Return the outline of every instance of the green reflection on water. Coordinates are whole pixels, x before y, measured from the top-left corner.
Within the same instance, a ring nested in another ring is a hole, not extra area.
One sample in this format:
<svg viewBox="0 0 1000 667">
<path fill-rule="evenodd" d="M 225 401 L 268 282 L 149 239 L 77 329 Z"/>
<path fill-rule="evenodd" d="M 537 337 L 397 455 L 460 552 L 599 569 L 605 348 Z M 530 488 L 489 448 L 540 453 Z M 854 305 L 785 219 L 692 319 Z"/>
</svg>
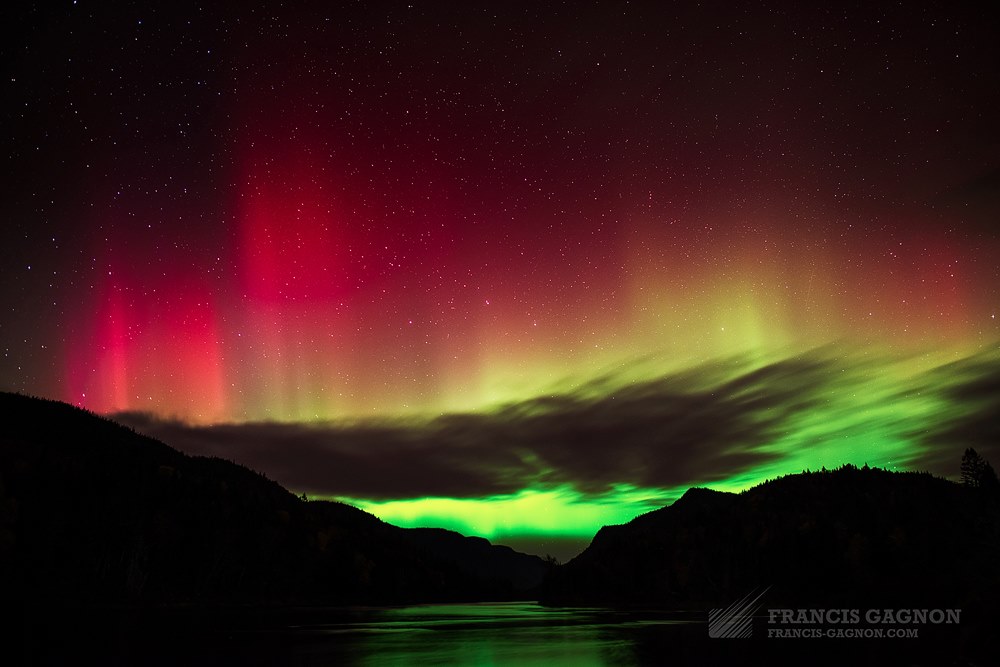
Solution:
<svg viewBox="0 0 1000 667">
<path fill-rule="evenodd" d="M 669 631 L 669 626 L 690 625 L 690 621 L 653 612 L 620 612 L 604 609 L 553 609 L 526 602 L 509 603 L 426 605 L 365 611 L 350 620 L 323 626 L 299 627 L 300 632 L 336 640 L 338 664 L 344 659 L 354 665 L 607 665 L 636 664 L 636 633 Z"/>
</svg>

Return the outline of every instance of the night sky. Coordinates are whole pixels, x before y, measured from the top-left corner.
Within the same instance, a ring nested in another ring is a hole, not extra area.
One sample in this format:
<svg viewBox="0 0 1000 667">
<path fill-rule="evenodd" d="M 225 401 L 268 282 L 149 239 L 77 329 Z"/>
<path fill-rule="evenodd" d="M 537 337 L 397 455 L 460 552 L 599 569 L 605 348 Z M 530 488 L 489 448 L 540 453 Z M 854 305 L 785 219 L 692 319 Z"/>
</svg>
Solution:
<svg viewBox="0 0 1000 667">
<path fill-rule="evenodd" d="M 3 10 L 3 181 L 0 304 L 0 388 L 63 400 L 115 418 L 191 453 L 223 456 L 264 472 L 297 493 L 349 500 L 401 525 L 442 525 L 526 548 L 567 554 L 599 528 L 664 504 L 694 484 L 735 491 L 776 475 L 850 462 L 954 475 L 967 445 L 1000 462 L 1000 195 L 1000 21 L 969 3 L 586 3 L 134 3 L 77 1 L 15 4 Z"/>
</svg>

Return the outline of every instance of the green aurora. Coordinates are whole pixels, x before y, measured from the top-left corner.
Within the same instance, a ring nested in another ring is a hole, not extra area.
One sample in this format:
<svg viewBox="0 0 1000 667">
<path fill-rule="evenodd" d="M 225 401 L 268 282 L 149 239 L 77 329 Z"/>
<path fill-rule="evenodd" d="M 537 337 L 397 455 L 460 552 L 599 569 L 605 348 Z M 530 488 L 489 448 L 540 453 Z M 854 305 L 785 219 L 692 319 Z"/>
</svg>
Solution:
<svg viewBox="0 0 1000 667">
<path fill-rule="evenodd" d="M 527 488 L 517 493 L 480 498 L 418 498 L 381 501 L 341 498 L 400 526 L 442 526 L 467 534 L 478 534 L 502 542 L 505 537 L 526 535 L 589 538 L 603 525 L 618 524 L 674 501 L 691 486 L 707 486 L 717 490 L 738 492 L 775 477 L 808 469 L 834 468 L 847 463 L 899 470 L 920 469 L 938 461 L 938 448 L 947 447 L 947 426 L 974 417 L 995 404 L 970 404 L 959 399 L 959 390 L 997 367 L 1000 357 L 995 349 L 975 355 L 917 353 L 893 356 L 871 350 L 839 355 L 832 349 L 813 352 L 810 357 L 823 363 L 808 369 L 800 368 L 769 379 L 770 387 L 753 376 L 768 366 L 736 360 L 666 377 L 667 382 L 712 395 L 724 395 L 726 401 L 737 404 L 768 403 L 765 393 L 779 383 L 785 404 L 762 407 L 754 418 L 768 425 L 769 440 L 731 443 L 731 449 L 715 452 L 722 457 L 737 450 L 759 455 L 761 462 L 720 475 L 691 479 L 679 485 L 659 488 L 642 487 L 622 481 L 601 494 L 585 494 L 569 483 L 550 488 Z M 589 384 L 579 392 L 583 404 L 604 400 Z M 497 407 L 497 414 L 513 413 L 525 407 L 516 404 Z M 956 469 L 962 443 L 953 443 L 954 461 L 942 457 Z M 608 397 L 628 390 L 625 384 L 608 388 Z M 939 466 L 938 474 L 955 473 Z M 642 380 L 618 378 L 631 384 Z"/>
<path fill-rule="evenodd" d="M 436 526 L 544 552 L 575 553 L 604 525 L 617 524 L 672 502 L 694 485 L 737 492 L 781 475 L 849 463 L 898 470 L 927 470 L 943 476 L 955 476 L 963 447 L 976 446 L 986 455 L 997 454 L 995 413 L 1000 413 L 1000 353 L 995 343 L 975 349 L 888 349 L 875 346 L 842 344 L 785 354 L 736 356 L 662 374 L 664 360 L 655 354 L 601 368 L 586 379 L 567 377 L 531 399 L 504 402 L 480 411 L 391 419 L 311 423 L 260 423 L 201 426 L 134 413 L 117 415 L 121 420 L 192 453 L 224 456 L 261 470 L 289 488 L 312 498 L 337 499 L 363 508 L 386 521 L 403 527 Z M 569 543 L 562 551 L 551 545 Z"/>
</svg>

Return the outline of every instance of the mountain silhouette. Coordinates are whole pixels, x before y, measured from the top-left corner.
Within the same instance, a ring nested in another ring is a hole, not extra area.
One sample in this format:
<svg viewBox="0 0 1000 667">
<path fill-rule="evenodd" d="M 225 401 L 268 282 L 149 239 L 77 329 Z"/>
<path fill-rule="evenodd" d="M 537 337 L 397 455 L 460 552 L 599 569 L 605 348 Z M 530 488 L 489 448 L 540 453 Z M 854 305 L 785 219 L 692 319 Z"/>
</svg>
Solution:
<svg viewBox="0 0 1000 667">
<path fill-rule="evenodd" d="M 372 604 L 523 599 L 539 584 L 547 567 L 542 559 L 446 530 L 398 528 L 354 507 L 334 502 L 305 502 L 263 475 L 226 460 L 188 456 L 104 418 L 66 404 L 0 392 L 0 411 L 5 416 L 0 436 L 0 600 L 7 602 L 94 604 L 171 603 Z"/>
<path fill-rule="evenodd" d="M 736 495 L 693 487 L 672 505 L 642 515 L 624 525 L 602 527 L 588 548 L 572 561 L 553 570 L 543 588 L 542 600 L 550 604 L 651 605 L 679 608 L 728 604 L 755 589 L 769 588 L 768 599 L 801 605 L 914 604 L 966 607 L 996 596 L 1000 580 L 995 563 L 1000 562 L 1000 515 L 997 497 L 924 473 L 902 473 L 846 466 L 838 470 L 798 474 L 775 479 Z"/>
</svg>

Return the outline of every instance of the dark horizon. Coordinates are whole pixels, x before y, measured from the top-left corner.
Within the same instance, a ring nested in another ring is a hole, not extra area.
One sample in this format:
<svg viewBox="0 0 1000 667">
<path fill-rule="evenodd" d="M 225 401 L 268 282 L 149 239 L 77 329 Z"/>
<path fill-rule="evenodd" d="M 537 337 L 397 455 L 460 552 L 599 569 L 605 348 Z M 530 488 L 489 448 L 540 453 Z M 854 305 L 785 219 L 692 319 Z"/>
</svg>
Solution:
<svg viewBox="0 0 1000 667">
<path fill-rule="evenodd" d="M 763 365 L 709 366 L 636 383 L 610 374 L 597 386 L 506 405 L 488 413 L 444 415 L 436 418 L 300 424 L 268 423 L 197 425 L 136 412 L 110 415 L 113 419 L 191 454 L 226 458 L 259 470 L 293 491 L 310 497 L 344 500 L 399 525 L 440 526 L 564 561 L 571 552 L 582 550 L 602 525 L 623 523 L 675 500 L 692 486 L 737 492 L 781 475 L 851 465 L 928 472 L 956 480 L 964 448 L 975 447 L 988 459 L 1000 460 L 993 417 L 1000 408 L 1000 356 L 989 351 L 948 364 L 930 364 L 918 373 L 911 358 L 858 357 L 842 348 L 828 348 Z M 522 531 L 495 525 L 507 512 L 551 512 L 551 518 L 524 517 Z M 566 507 L 598 509 L 582 517 Z M 616 483 L 627 479 L 637 488 L 622 490 Z M 521 489 L 539 490 L 526 500 Z M 450 499 L 451 504 L 436 505 L 436 498 Z"/>
<path fill-rule="evenodd" d="M 595 664 L 650 664 L 669 656 L 677 664 L 701 664 L 738 653 L 801 665 L 807 650 L 820 650 L 829 665 L 863 654 L 870 664 L 938 664 L 944 659 L 972 664 L 994 653 L 1000 545 L 1000 482 L 990 463 L 968 446 L 960 459 L 961 484 L 924 473 L 852 465 L 782 476 L 738 494 L 691 488 L 678 501 L 618 526 L 604 526 L 580 556 L 563 565 L 440 529 L 398 528 L 345 504 L 301 499 L 257 471 L 217 457 L 189 456 L 113 421 L 67 404 L 3 392 L 0 399 L 7 417 L 0 441 L 0 599 L 13 613 L 16 642 L 4 653 L 32 664 L 100 656 L 103 664 L 155 663 L 282 664 L 303 655 L 337 662 L 398 659 L 469 664 L 488 654 L 501 663 L 545 656 L 546 664 L 587 658 Z M 857 620 L 774 621 L 773 609 L 876 609 L 885 619 L 912 609 L 949 610 L 946 625 L 933 620 Z M 740 621 L 741 643 L 722 638 L 712 615 L 748 595 L 770 610 Z M 813 634 L 808 643 L 779 641 L 803 630 L 865 633 L 866 643 Z"/>
</svg>

